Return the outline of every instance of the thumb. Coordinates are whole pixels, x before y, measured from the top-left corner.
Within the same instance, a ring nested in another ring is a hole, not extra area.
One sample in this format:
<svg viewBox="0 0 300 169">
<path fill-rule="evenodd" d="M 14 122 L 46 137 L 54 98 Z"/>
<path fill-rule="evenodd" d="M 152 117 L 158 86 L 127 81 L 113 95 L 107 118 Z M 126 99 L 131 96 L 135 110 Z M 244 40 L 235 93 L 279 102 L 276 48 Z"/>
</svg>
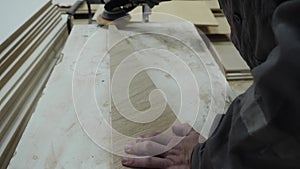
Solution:
<svg viewBox="0 0 300 169">
<path fill-rule="evenodd" d="M 193 128 L 188 124 L 187 123 L 183 124 L 178 124 L 173 126 L 172 129 L 174 134 L 178 136 L 184 136 L 188 135 L 192 130 L 193 132 Z"/>
</svg>

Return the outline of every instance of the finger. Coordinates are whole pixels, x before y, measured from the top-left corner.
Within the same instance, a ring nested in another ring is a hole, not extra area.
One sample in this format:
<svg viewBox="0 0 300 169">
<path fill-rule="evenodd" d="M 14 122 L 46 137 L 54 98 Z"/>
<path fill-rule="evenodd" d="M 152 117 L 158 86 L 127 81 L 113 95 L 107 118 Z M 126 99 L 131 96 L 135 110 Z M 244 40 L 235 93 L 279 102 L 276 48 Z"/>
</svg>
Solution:
<svg viewBox="0 0 300 169">
<path fill-rule="evenodd" d="M 149 138 L 156 136 L 160 134 L 162 132 L 155 132 L 151 134 L 148 136 L 148 137 L 144 135 L 138 136 L 136 139 L 136 143 L 145 141 L 150 140 L 152 140 Z"/>
<path fill-rule="evenodd" d="M 174 136 L 174 138 L 170 141 L 168 145 L 167 144 L 168 149 L 181 149 L 181 145 L 180 147 L 181 144 L 178 144 L 185 138 L 183 137 Z"/>
<path fill-rule="evenodd" d="M 138 138 L 137 136 L 136 143 L 146 141 L 150 141 L 148 140 L 156 142 L 160 144 L 167 145 L 170 141 L 172 138 L 172 136 L 159 132 L 155 132 L 157 133 L 150 134 L 149 137 L 139 136 Z"/>
<path fill-rule="evenodd" d="M 151 139 L 148 138 L 153 137 L 158 135 L 162 132 L 155 132 L 151 134 L 148 136 L 148 137 L 144 135 L 138 136 L 136 139 L 136 143 L 146 141 Z"/>
<path fill-rule="evenodd" d="M 168 144 L 172 138 L 172 136 L 165 134 L 161 133 L 161 134 L 150 137 L 149 139 L 160 144 L 164 145 L 168 145 Z"/>
<path fill-rule="evenodd" d="M 178 150 L 174 149 L 170 149 L 170 150 L 161 154 L 159 154 L 153 157 L 166 158 L 167 156 L 174 155 L 176 156 L 180 155 L 181 152 Z"/>
<path fill-rule="evenodd" d="M 181 154 L 181 151 L 180 151 L 176 149 L 172 149 L 168 151 L 168 155 L 172 155 L 177 156 Z"/>
<path fill-rule="evenodd" d="M 143 142 L 145 138 L 142 136 L 138 136 L 136 139 L 136 143 Z"/>
<path fill-rule="evenodd" d="M 172 128 L 174 134 L 176 134 L 178 136 L 185 136 L 190 133 L 193 129 L 192 128 L 189 124 L 185 123 L 185 124 L 174 125 Z"/>
<path fill-rule="evenodd" d="M 163 169 L 169 167 L 172 163 L 172 161 L 168 159 L 160 158 L 156 157 L 138 158 L 129 158 L 123 157 L 121 161 L 123 166 L 137 168 L 147 168 L 151 169 L 152 168 L 156 168 Z"/>
<path fill-rule="evenodd" d="M 129 154 L 132 154 L 142 156 L 154 156 L 158 154 L 160 154 L 166 151 L 166 146 L 152 141 L 142 141 L 144 142 L 140 142 L 133 144 L 129 144 L 125 145 L 125 152 Z"/>
</svg>

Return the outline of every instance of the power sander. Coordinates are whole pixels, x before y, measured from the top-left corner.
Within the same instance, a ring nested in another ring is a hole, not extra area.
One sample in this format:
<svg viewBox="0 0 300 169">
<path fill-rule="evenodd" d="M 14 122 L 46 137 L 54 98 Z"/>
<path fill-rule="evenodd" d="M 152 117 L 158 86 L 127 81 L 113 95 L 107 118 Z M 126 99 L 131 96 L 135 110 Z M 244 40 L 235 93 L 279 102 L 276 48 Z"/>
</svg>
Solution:
<svg viewBox="0 0 300 169">
<path fill-rule="evenodd" d="M 110 0 L 105 3 L 104 10 L 102 14 L 98 16 L 97 21 L 100 24 L 104 24 L 104 25 L 112 23 L 114 21 L 119 19 L 124 20 L 130 20 L 130 15 L 127 13 L 129 12 L 135 8 L 139 6 L 143 6 L 143 19 L 144 23 L 149 21 L 149 16 L 151 12 L 151 10 L 155 5 L 159 5 L 160 2 L 167 1 L 171 1 L 169 0 Z"/>
</svg>

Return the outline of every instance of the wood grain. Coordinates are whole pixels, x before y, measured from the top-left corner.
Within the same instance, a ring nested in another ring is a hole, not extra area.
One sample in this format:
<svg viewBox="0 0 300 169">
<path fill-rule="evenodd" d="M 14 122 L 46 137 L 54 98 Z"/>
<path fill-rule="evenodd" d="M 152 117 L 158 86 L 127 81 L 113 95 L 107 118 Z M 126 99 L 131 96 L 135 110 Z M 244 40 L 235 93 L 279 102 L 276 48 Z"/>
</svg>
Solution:
<svg viewBox="0 0 300 169">
<path fill-rule="evenodd" d="M 135 138 L 139 136 L 147 136 L 156 132 L 163 132 L 170 128 L 175 121 L 176 121 L 176 117 L 168 105 L 159 117 L 155 120 L 151 122 L 147 123 L 140 123 L 131 121 L 127 119 L 116 108 L 116 106 L 113 101 L 111 103 L 111 121 L 112 127 L 120 133 L 120 135 L 113 135 L 112 138 L 113 147 L 114 151 L 119 153 L 123 155 L 125 144 L 128 144 L 128 139 L 125 138 L 124 135 L 130 137 Z M 129 59 L 124 62 L 124 59 L 133 53 L 134 51 L 133 47 L 127 39 L 118 43 L 117 42 L 123 38 L 119 32 L 114 25 L 109 25 L 109 44 L 110 48 L 109 52 L 110 58 L 110 72 L 112 79 L 117 68 L 121 64 L 127 64 L 129 69 L 142 66 L 142 63 L 135 57 Z M 157 102 L 152 105 L 149 104 L 148 98 L 151 91 L 157 89 L 151 79 L 145 71 L 141 71 L 132 81 L 129 90 L 129 98 L 123 98 L 124 100 L 129 101 L 133 104 L 138 111 L 137 112 L 131 112 L 130 116 L 133 118 L 143 112 L 138 112 L 140 111 L 144 111 L 150 108 L 154 110 L 157 105 L 162 103 Z M 121 166 L 120 157 L 114 155 L 113 165 L 115 169 L 126 168 Z M 124 110 L 128 105 L 121 103 L 117 105 L 119 109 Z M 144 114 L 143 117 L 145 120 L 149 114 Z"/>
<path fill-rule="evenodd" d="M 85 168 L 97 168 L 110 169 L 114 168 L 112 160 L 118 160 L 104 149 L 96 145 L 88 136 L 81 127 L 82 124 L 78 121 L 74 105 L 72 84 L 86 84 L 85 78 L 95 74 L 94 72 L 90 72 L 90 66 L 97 64 L 106 51 L 107 37 L 107 30 L 93 25 L 76 25 L 73 29 L 71 34 L 63 51 L 64 57 L 59 65 L 56 66 L 52 74 L 41 98 L 16 150 L 16 154 L 12 159 L 9 169 L 14 169 L 23 168 L 27 169 L 36 168 L 72 168 L 76 169 Z M 200 108 L 207 111 L 210 99 L 204 99 L 211 87 L 205 76 L 207 73 L 199 64 L 200 62 L 198 57 L 192 57 L 186 52 L 189 50 L 183 50 L 176 45 L 181 44 L 186 44 L 193 49 L 199 56 L 210 73 L 213 87 L 217 90 L 227 86 L 225 79 L 212 57 L 203 41 L 192 24 L 174 23 L 150 23 L 146 24 L 138 23 L 133 23 L 119 29 L 123 36 L 127 36 L 149 32 L 156 34 L 156 37 L 148 36 L 141 36 L 141 39 L 137 38 L 133 48 L 134 50 L 146 47 L 161 47 L 172 50 L 178 53 L 187 64 L 192 66 L 196 78 L 199 83 L 202 100 Z M 110 115 L 107 108 L 108 102 L 110 96 L 106 93 L 110 74 L 109 57 L 102 65 L 97 72 L 97 87 L 101 87 L 96 96 L 99 100 L 100 108 L 108 111 L 103 113 L 109 117 L 103 117 L 109 119 Z M 165 91 L 170 108 L 176 107 L 177 102 L 168 97 L 177 98 L 176 92 L 176 83 L 168 76 L 156 76 L 155 73 L 147 71 L 147 73 L 156 87 Z M 224 111 L 222 104 L 226 95 L 226 103 L 231 101 L 229 89 L 227 93 L 215 91 L 217 94 L 212 99 L 216 106 L 211 109 L 211 114 L 207 115 L 212 118 L 216 114 Z M 73 83 L 74 66 L 80 54 L 84 58 L 80 61 L 87 63 L 85 69 L 85 73 Z M 194 126 L 197 131 L 209 134 L 212 120 L 211 119 L 204 123 L 201 115 Z M 80 111 L 87 116 L 98 111 L 89 105 L 93 100 L 88 97 L 84 97 L 81 104 L 88 104 L 87 108 Z M 179 120 L 187 123 L 192 116 L 188 107 Z M 122 127 L 128 127 L 124 120 L 120 120 L 117 115 L 111 118 L 120 121 L 119 126 L 116 122 L 113 127 L 122 130 Z M 130 93 L 135 91 L 132 89 L 137 89 L 135 82 L 144 81 L 143 75 L 138 75 L 131 85 Z M 166 41 L 162 38 L 162 33 L 179 40 L 183 43 L 172 43 L 174 39 Z M 96 134 L 100 131 L 102 136 L 111 130 L 106 131 L 96 126 L 90 126 Z M 107 144 L 111 144 L 111 140 L 107 139 L 101 140 Z M 104 119 L 99 117 L 99 123 L 104 124 Z M 123 146 L 114 146 L 123 152 Z M 140 132 L 138 131 L 126 131 L 130 134 Z M 85 90 L 78 93 L 84 96 Z M 91 56 L 95 60 L 88 60 Z M 203 125 L 208 127 L 202 129 Z M 120 163 L 114 165 L 119 167 Z M 142 105 L 139 109 L 143 109 Z"/>
</svg>

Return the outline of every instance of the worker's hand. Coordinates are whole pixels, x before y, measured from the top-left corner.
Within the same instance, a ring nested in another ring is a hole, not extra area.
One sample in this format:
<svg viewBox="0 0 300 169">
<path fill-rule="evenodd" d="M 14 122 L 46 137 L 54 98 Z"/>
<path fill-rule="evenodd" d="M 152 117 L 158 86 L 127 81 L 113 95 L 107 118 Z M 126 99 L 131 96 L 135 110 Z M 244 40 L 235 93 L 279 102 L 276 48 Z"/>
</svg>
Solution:
<svg viewBox="0 0 300 169">
<path fill-rule="evenodd" d="M 193 149 L 199 142 L 203 142 L 206 140 L 201 136 L 188 125 L 184 124 L 182 125 L 177 125 L 173 126 L 173 130 L 174 136 L 164 135 L 159 133 L 155 134 L 151 137 L 145 138 L 138 138 L 136 143 L 132 144 L 127 144 L 125 147 L 125 152 L 129 154 L 140 156 L 149 156 L 151 157 L 136 158 L 132 158 L 122 157 L 122 165 L 129 167 L 140 168 L 148 168 L 171 169 L 190 169 L 190 160 Z M 156 152 L 165 152 L 157 156 L 152 157 L 151 155 Z"/>
</svg>

